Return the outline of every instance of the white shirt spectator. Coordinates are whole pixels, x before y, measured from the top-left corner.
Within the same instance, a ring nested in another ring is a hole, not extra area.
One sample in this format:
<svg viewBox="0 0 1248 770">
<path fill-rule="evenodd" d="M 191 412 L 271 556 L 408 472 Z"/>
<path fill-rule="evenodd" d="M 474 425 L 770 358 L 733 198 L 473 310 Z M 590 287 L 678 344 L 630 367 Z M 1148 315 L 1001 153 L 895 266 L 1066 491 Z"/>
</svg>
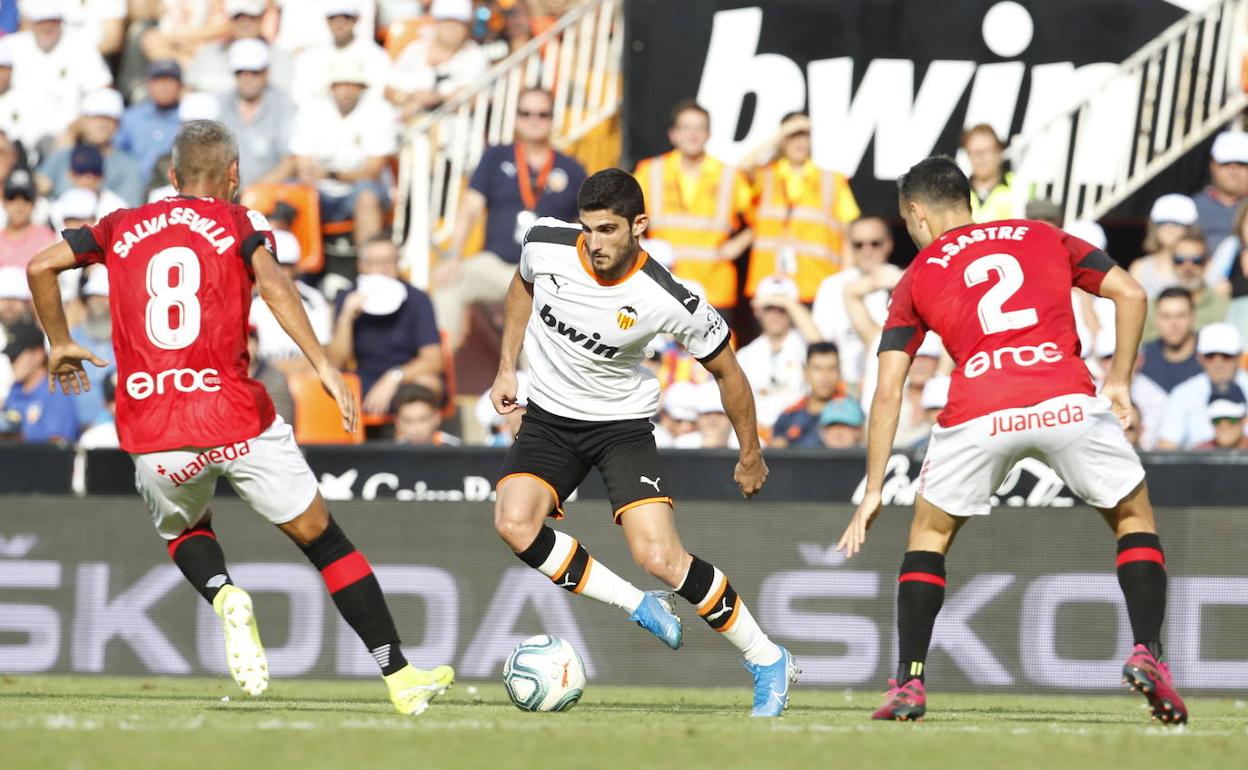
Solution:
<svg viewBox="0 0 1248 770">
<path fill-rule="evenodd" d="M 331 45 L 321 46 L 304 51 L 295 58 L 290 90 L 291 99 L 298 105 L 306 104 L 317 98 L 329 96 L 331 62 L 335 57 L 350 56 L 357 58 L 362 64 L 368 88 L 364 98 L 382 98 L 385 87 L 391 81 L 393 65 L 385 50 L 370 39 L 362 38 L 357 35 L 349 45 L 339 50 Z"/>
<path fill-rule="evenodd" d="M 312 101 L 298 110 L 290 144 L 290 154 L 314 159 L 328 172 L 348 172 L 360 169 L 368 158 L 390 155 L 397 151 L 397 126 L 394 111 L 388 104 L 378 100 L 361 100 L 350 114 L 343 116 L 332 99 L 325 98 Z M 320 189 L 330 196 L 344 196 L 350 193 L 351 184 L 325 178 L 320 183 Z"/>
<path fill-rule="evenodd" d="M 861 272 L 856 266 L 850 266 L 825 279 L 819 286 L 812 307 L 812 319 L 823 338 L 836 344 L 838 348 L 842 379 L 854 386 L 863 382 L 867 365 L 866 356 L 866 345 L 851 324 L 845 304 L 844 291 L 847 285 L 861 278 Z M 889 291 L 879 290 L 867 295 L 864 299 L 865 306 L 873 321 L 882 327 L 887 319 Z"/>
<path fill-rule="evenodd" d="M 32 112 L 23 112 L 22 134 L 36 132 L 41 136 L 57 135 L 78 117 L 80 104 L 83 94 L 112 85 L 112 75 L 92 40 L 79 31 L 64 29 L 58 42 L 50 51 L 43 51 L 37 44 L 32 31 L 22 31 L 9 36 L 8 41 L 13 58 L 12 90 L 22 94 L 22 104 Z"/>
<path fill-rule="evenodd" d="M 280 23 L 274 46 L 293 53 L 297 53 L 317 47 L 327 47 L 332 45 L 332 36 L 326 22 L 326 10 L 332 5 L 339 5 L 339 0 L 277 0 L 282 10 Z M 376 25 L 376 2 L 371 1 L 352 4 L 359 15 L 354 28 L 356 40 L 373 40 Z"/>
<path fill-rule="evenodd" d="M 449 97 L 462 88 L 469 86 L 484 76 L 489 68 L 489 60 L 483 49 L 471 40 L 466 41 L 450 60 L 434 67 L 427 63 L 430 41 L 422 39 L 413 42 L 403 49 L 394 64 L 389 85 L 397 90 L 406 93 L 426 91 L 432 91 L 444 98 Z"/>
<path fill-rule="evenodd" d="M 78 444 L 79 448 L 86 450 L 97 449 L 119 449 L 119 439 L 115 421 L 97 424 L 85 430 L 79 439 Z"/>
<path fill-rule="evenodd" d="M 756 401 L 757 421 L 763 425 L 772 425 L 784 410 L 802 397 L 804 388 L 804 369 L 807 346 L 800 333 L 792 329 L 783 342 L 779 351 L 773 352 L 767 339 L 761 336 L 738 351 L 737 358 L 751 385 Z"/>
<path fill-rule="evenodd" d="M 1156 448 L 1161 425 L 1166 413 L 1166 408 L 1169 395 L 1162 387 L 1146 376 L 1136 373 L 1132 379 L 1130 390 L 1131 399 L 1140 413 L 1139 436 L 1139 448 L 1147 452 Z"/>
<path fill-rule="evenodd" d="M 1201 373 L 1174 387 L 1167 398 L 1157 439 L 1170 442 L 1186 450 L 1213 439 L 1213 428 L 1207 413 L 1208 402 L 1212 391 L 1212 384 L 1207 374 Z M 1248 373 L 1241 370 L 1236 372 L 1234 382 L 1248 392 Z"/>
<path fill-rule="evenodd" d="M 117 20 L 126 20 L 128 11 L 126 0 L 63 0 L 64 18 L 64 27 L 66 31 L 74 31 L 93 41 L 97 48 L 103 39 L 106 23 Z"/>
</svg>

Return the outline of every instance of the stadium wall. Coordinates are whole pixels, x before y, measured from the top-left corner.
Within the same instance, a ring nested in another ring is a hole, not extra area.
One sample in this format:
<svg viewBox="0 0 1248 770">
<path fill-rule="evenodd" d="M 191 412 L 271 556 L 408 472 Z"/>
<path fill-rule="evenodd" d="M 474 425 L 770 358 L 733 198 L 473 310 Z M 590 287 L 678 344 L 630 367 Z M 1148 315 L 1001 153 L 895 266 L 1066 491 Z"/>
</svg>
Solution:
<svg viewBox="0 0 1248 770">
<path fill-rule="evenodd" d="M 421 665 L 452 661 L 463 679 L 496 679 L 512 645 L 541 631 L 565 637 L 581 652 L 593 683 L 742 686 L 747 680 L 731 648 L 681 606 L 687 626 L 686 648 L 672 653 L 612 609 L 562 592 L 514 558 L 493 533 L 489 502 L 420 502 L 385 498 L 333 502 L 333 513 L 372 563 L 391 600 L 409 657 Z M 211 609 L 186 584 L 153 531 L 138 496 L 11 495 L 0 497 L 0 672 L 166 675 L 223 673 L 220 629 Z M 1097 514 L 1081 505 L 1041 508 L 1004 506 L 963 530 L 949 564 L 949 592 L 935 635 L 928 682 L 940 691 L 1114 691 L 1132 638 L 1114 572 L 1114 542 Z M 725 570 L 766 629 L 802 660 L 805 687 L 878 689 L 891 672 L 896 655 L 894 585 L 909 523 L 908 510 L 890 506 L 873 529 L 865 553 L 846 564 L 830 548 L 853 510 L 847 502 L 742 501 L 678 501 L 676 511 L 687 547 Z M 1158 513 L 1169 566 L 1171 599 L 1164 642 L 1183 690 L 1214 694 L 1248 688 L 1248 569 L 1243 560 L 1248 518 L 1234 508 L 1164 507 Z M 338 618 L 316 572 L 284 537 L 234 498 L 224 497 L 214 504 L 216 528 L 236 581 L 252 592 L 275 677 L 375 676 L 375 666 L 359 642 Z M 633 565 L 605 502 L 588 498 L 569 504 L 564 526 L 604 562 L 645 588 L 658 587 Z"/>
</svg>

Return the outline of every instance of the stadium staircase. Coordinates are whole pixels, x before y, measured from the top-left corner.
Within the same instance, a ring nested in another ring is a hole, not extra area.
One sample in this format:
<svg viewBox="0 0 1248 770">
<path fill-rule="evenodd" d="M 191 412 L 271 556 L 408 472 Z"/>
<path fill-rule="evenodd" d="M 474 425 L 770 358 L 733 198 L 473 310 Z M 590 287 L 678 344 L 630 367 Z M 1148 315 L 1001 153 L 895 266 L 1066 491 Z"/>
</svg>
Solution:
<svg viewBox="0 0 1248 770">
<path fill-rule="evenodd" d="M 1214 0 L 1205 7 L 1182 18 L 1122 63 L 1116 70 L 1058 116 L 1014 138 L 1007 152 L 1019 182 L 1035 184 L 1034 196 L 1058 202 L 1064 209 L 1066 221 L 1098 219 L 1227 123 L 1239 119 L 1248 103 L 1245 51 L 1245 0 Z"/>
<path fill-rule="evenodd" d="M 620 150 L 619 112 L 622 99 L 623 0 L 590 0 L 567 12 L 555 25 L 492 67 L 480 83 L 415 121 L 405 130 L 400 153 L 395 228 L 403 243 L 404 264 L 414 285 L 427 288 L 429 272 L 436 263 L 436 250 L 449 241 L 461 193 L 486 146 L 512 141 L 518 94 L 527 87 L 540 87 L 554 94 L 554 144 L 578 159 L 590 170 L 617 164 Z M 464 251 L 475 251 L 471 240 Z"/>
</svg>

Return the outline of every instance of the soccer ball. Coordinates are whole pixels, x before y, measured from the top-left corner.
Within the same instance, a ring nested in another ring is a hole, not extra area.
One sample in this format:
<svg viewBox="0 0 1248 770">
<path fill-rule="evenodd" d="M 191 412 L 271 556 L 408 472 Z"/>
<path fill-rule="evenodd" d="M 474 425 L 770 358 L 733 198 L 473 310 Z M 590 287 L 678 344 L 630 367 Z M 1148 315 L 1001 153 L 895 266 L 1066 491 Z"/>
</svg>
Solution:
<svg viewBox="0 0 1248 770">
<path fill-rule="evenodd" d="M 525 640 L 516 647 L 506 661 L 503 672 L 503 680 L 510 699 L 520 710 L 545 712 L 570 710 L 581 698 L 586 682 L 584 667 L 580 656 L 572 646 L 560 638 L 544 635 L 538 635 Z"/>
</svg>

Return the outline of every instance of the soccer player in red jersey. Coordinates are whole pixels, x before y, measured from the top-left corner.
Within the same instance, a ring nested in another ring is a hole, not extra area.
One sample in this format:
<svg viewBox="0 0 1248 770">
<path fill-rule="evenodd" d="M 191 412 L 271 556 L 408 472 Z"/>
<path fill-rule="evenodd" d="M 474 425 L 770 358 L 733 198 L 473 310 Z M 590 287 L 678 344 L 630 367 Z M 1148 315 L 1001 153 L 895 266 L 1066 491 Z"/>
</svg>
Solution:
<svg viewBox="0 0 1248 770">
<path fill-rule="evenodd" d="M 1050 465 L 1074 492 L 1098 510 L 1117 536 L 1117 569 L 1135 639 L 1134 652 L 1123 667 L 1124 681 L 1147 696 L 1155 718 L 1167 723 L 1185 723 L 1188 713 L 1161 658 L 1160 633 L 1166 601 L 1166 570 L 1141 463 L 1121 431 L 1131 416 L 1129 386 L 1147 307 L 1143 289 L 1102 251 L 1047 224 L 1021 219 L 972 224 L 968 180 L 951 159 L 936 157 L 921 161 L 899 180 L 899 207 L 919 252 L 894 291 L 879 347 L 879 377 L 869 421 L 866 493 L 837 546 L 851 557 L 863 546 L 868 528 L 880 511 L 885 468 L 897 426 L 901 396 L 911 360 L 929 330 L 939 334 L 955 363 L 949 399 L 933 432 L 918 482 L 915 515 L 900 572 L 898 594 L 899 666 L 884 705 L 872 715 L 878 719 L 918 719 L 925 713 L 924 666 L 934 622 L 944 600 L 946 552 L 967 518 L 990 513 L 989 498 L 1018 459 L 1035 455 Z M 1080 354 L 1070 298 L 1072 285 L 1115 302 L 1117 343 L 1109 374 L 1098 396 Z"/>
<path fill-rule="evenodd" d="M 419 713 L 453 682 L 453 671 L 444 665 L 429 673 L 409 665 L 401 652 L 397 630 L 372 568 L 330 516 L 311 470 L 261 384 L 248 376 L 247 322 L 254 281 L 276 318 L 313 364 L 326 391 L 337 401 L 345 430 L 354 431 L 358 417 L 352 396 L 315 337 L 296 289 L 277 264 L 272 230 L 260 213 L 229 203 L 239 184 L 238 143 L 226 127 L 211 120 L 185 124 L 175 139 L 170 180 L 180 194 L 141 207 L 116 211 L 93 226 L 63 231 L 63 240 L 39 253 L 27 268 L 34 304 L 49 341 L 49 388 L 78 393 L 91 387 L 81 362 L 105 363 L 70 338 L 57 284 L 58 273 L 93 263 L 107 266 L 118 381 L 116 415 L 120 444 L 136 463 L 136 483 L 174 562 L 223 620 L 228 665 L 237 683 L 252 696 L 262 693 L 270 678 L 248 594 L 233 584 L 211 523 L 210 503 L 217 478 L 223 475 L 245 502 L 287 534 L 321 573 L 339 611 L 377 660 L 396 708 L 403 713 Z"/>
</svg>

